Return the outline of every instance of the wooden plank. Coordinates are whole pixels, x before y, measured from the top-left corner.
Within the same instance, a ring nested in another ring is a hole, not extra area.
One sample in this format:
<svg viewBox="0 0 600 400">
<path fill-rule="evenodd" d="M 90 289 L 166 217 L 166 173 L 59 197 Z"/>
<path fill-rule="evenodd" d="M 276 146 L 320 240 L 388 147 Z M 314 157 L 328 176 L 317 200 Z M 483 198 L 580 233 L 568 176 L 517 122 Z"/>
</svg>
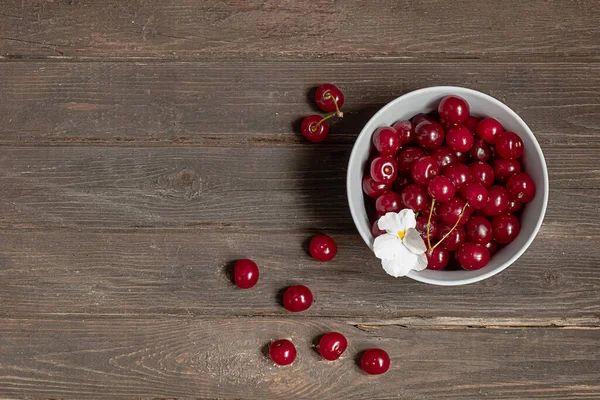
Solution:
<svg viewBox="0 0 600 400">
<path fill-rule="evenodd" d="M 0 104 L 0 144 L 78 145 L 82 144 L 117 145 L 241 146 L 305 144 L 298 128 L 300 119 L 315 112 L 309 89 L 326 81 L 336 82 L 346 94 L 345 119 L 333 124 L 328 144 L 351 143 L 366 122 L 380 107 L 401 94 L 426 86 L 449 85 L 467 86 L 486 92 L 504 101 L 525 119 L 536 134 L 542 146 L 557 145 L 580 147 L 600 146 L 600 64 L 564 63 L 559 64 L 444 62 L 431 61 L 416 63 L 394 62 L 311 62 L 127 63 L 62 63 L 16 62 L 0 63 L 0 86 L 2 93 Z"/>
<path fill-rule="evenodd" d="M 305 284 L 314 292 L 315 303 L 309 310 L 296 316 L 342 316 L 365 322 L 389 320 L 411 316 L 427 320 L 443 318 L 484 318 L 478 325 L 508 325 L 517 324 L 538 326 L 540 321 L 526 322 L 534 318 L 549 321 L 559 320 L 556 325 L 580 325 L 574 319 L 583 318 L 593 325 L 600 325 L 600 282 L 597 253 L 599 238 L 539 236 L 519 261 L 501 274 L 477 284 L 460 287 L 444 288 L 415 282 L 407 278 L 395 279 L 385 274 L 378 261 L 356 234 L 332 234 L 339 246 L 338 256 L 330 263 L 319 263 L 310 258 L 304 247 L 311 233 L 283 232 L 256 232 L 252 229 L 211 229 L 190 232 L 162 229 L 148 232 L 80 231 L 70 230 L 42 231 L 4 231 L 0 243 L 0 315 L 9 317 L 65 314 L 86 317 L 93 315 L 121 315 L 131 317 L 165 315 L 275 315 L 294 317 L 278 304 L 281 291 L 292 284 Z M 240 258 L 253 258 L 261 267 L 261 278 L 256 288 L 247 291 L 235 289 L 227 275 L 233 261 Z"/>
<path fill-rule="evenodd" d="M 452 2 L 437 0 L 424 0 L 417 3 L 383 0 L 367 4 L 359 0 L 336 2 L 331 0 L 270 2 L 153 0 L 141 2 L 46 1 L 38 0 L 26 2 L 8 0 L 1 3 L 0 53 L 8 57 L 39 56 L 72 57 L 152 57 L 173 59 L 286 58 L 423 58 L 530 58 L 550 57 L 555 58 L 574 57 L 596 59 L 600 49 L 598 21 L 600 17 L 600 5 L 595 0 L 582 0 L 575 2 L 549 2 L 542 0 L 497 2 L 492 0 Z"/>
<path fill-rule="evenodd" d="M 366 398 L 455 399 L 487 397 L 498 399 L 547 398 L 560 399 L 593 398 L 600 396 L 600 357 L 598 351 L 600 336 L 597 329 L 546 329 L 506 330 L 502 329 L 410 330 L 395 326 L 358 329 L 339 320 L 323 319 L 236 318 L 232 319 L 152 319 L 148 320 L 90 319 L 83 321 L 59 319 L 0 319 L 0 358 L 0 395 L 8 397 L 63 398 L 169 397 L 211 399 L 263 398 L 276 399 L 362 399 Z M 330 329 L 347 335 L 349 347 L 341 359 L 331 363 L 322 360 L 313 347 L 313 342 Z M 391 368 L 384 376 L 368 376 L 359 369 L 357 360 L 362 351 L 374 347 L 384 348 L 391 356 Z M 292 367 L 277 367 L 263 354 L 271 340 L 288 337 L 296 344 L 298 356 Z"/>
</svg>

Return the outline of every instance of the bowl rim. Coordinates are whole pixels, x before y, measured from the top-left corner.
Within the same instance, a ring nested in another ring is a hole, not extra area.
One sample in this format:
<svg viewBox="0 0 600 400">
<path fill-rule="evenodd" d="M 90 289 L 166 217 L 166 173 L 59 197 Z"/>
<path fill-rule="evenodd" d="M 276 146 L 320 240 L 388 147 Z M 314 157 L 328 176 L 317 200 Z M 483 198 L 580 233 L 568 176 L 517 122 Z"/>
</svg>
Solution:
<svg viewBox="0 0 600 400">
<path fill-rule="evenodd" d="M 358 155 L 358 149 L 356 144 L 362 136 L 373 134 L 365 129 L 375 119 L 397 103 L 425 93 L 443 91 L 459 96 L 463 93 L 485 98 L 492 103 L 503 109 L 523 127 L 528 135 L 531 136 L 533 145 L 541 160 L 543 184 L 543 198 L 541 211 L 532 234 L 520 249 L 503 264 L 494 269 L 473 277 L 448 281 L 422 276 L 419 271 L 411 270 L 406 276 L 414 280 L 425 283 L 443 286 L 456 286 L 474 283 L 484 280 L 501 272 L 515 262 L 529 247 L 537 235 L 546 213 L 549 194 L 549 182 L 547 166 L 543 152 L 533 132 L 521 117 L 503 102 L 485 93 L 473 89 L 456 86 L 433 86 L 415 90 L 404 94 L 389 102 L 369 119 L 356 138 L 348 161 L 346 181 L 346 193 L 350 210 L 355 227 L 368 247 L 372 249 L 372 242 L 370 233 L 360 228 L 358 223 L 360 219 L 357 213 L 360 207 L 354 202 L 351 193 L 351 174 L 354 169 L 353 164 Z"/>
</svg>

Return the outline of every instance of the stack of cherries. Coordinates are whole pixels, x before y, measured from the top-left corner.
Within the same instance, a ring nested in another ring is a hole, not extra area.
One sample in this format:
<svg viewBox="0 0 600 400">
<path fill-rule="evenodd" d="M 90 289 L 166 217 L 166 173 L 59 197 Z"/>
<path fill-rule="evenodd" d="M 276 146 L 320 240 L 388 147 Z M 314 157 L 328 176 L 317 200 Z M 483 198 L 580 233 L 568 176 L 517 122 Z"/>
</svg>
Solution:
<svg viewBox="0 0 600 400">
<path fill-rule="evenodd" d="M 523 171 L 520 161 L 524 148 L 522 139 L 514 132 L 506 131 L 498 120 L 489 117 L 481 119 L 471 116 L 469 104 L 459 96 L 447 96 L 440 101 L 437 113 L 415 115 L 411 120 L 401 120 L 390 126 L 378 128 L 371 138 L 377 152 L 368 165 L 362 183 L 364 193 L 374 200 L 375 220 L 389 212 L 397 212 L 408 207 L 417 213 L 417 229 L 421 234 L 427 246 L 428 269 L 438 270 L 458 264 L 466 270 L 477 270 L 484 267 L 501 246 L 511 243 L 520 231 L 519 215 L 525 203 L 532 201 L 535 195 L 535 185 L 531 177 Z M 383 233 L 374 220 L 372 232 L 375 237 Z"/>
</svg>

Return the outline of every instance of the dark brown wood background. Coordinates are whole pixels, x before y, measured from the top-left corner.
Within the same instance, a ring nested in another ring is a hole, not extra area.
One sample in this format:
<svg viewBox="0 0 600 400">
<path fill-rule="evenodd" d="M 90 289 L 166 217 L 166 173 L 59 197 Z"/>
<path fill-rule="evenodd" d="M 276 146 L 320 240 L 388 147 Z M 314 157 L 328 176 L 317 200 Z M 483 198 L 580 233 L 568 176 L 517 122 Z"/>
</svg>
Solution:
<svg viewBox="0 0 600 400">
<path fill-rule="evenodd" d="M 534 398 L 573 399 L 600 398 L 600 167 L 600 3 L 594 0 L 344 1 L 171 1 L 4 0 L 0 5 L 0 398 L 70 398 L 167 397 L 213 399 L 335 399 Z M 503 100 L 527 121 L 544 149 L 552 187 L 545 224 L 528 252 L 508 270 L 483 282 L 463 287 L 438 287 L 386 276 L 353 227 L 345 199 L 345 169 L 352 143 L 365 122 L 381 106 L 401 94 L 422 87 L 445 84 L 472 87 Z M 297 134 L 298 120 L 313 111 L 309 90 L 324 81 L 338 84 L 346 94 L 346 118 L 332 126 L 332 133 L 324 144 L 308 144 Z M 316 304 L 301 315 L 290 315 L 276 301 L 281 289 L 292 283 L 305 283 L 315 292 Z M 261 265 L 261 281 L 252 291 L 235 290 L 226 275 L 233 259 L 251 257 Z M 314 340 L 331 329 L 346 334 L 351 344 L 344 358 L 332 363 L 321 360 L 312 347 Z M 374 378 L 361 373 L 355 361 L 360 351 L 375 345 L 389 351 L 393 364 L 388 374 Z M 340 252 L 333 263 L 319 264 L 306 255 L 305 242 L 316 232 L 327 232 L 339 242 Z M 298 347 L 299 357 L 292 367 L 276 368 L 263 354 L 270 340 L 291 337 Z"/>
</svg>

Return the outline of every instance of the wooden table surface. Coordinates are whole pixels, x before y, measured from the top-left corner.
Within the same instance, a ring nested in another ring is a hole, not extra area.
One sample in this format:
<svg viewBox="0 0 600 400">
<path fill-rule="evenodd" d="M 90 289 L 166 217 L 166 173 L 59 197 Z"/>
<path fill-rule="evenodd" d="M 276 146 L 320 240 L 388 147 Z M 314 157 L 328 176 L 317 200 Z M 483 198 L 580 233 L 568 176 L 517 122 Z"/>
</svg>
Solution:
<svg viewBox="0 0 600 400">
<path fill-rule="evenodd" d="M 341 1 L 172 1 L 4 0 L 0 10 L 0 398 L 62 398 L 337 399 L 455 399 L 600 398 L 600 167 L 600 4 L 597 0 Z M 355 231 L 345 197 L 345 166 L 353 143 L 362 126 L 383 104 L 408 91 L 434 84 L 472 87 L 501 99 L 523 117 L 535 133 L 545 153 L 550 177 L 550 200 L 545 222 L 531 248 L 508 270 L 485 281 L 464 287 L 439 287 L 387 276 Z M 311 88 L 328 81 L 337 84 L 346 94 L 346 119 L 334 124 L 326 143 L 308 144 L 298 133 L 298 120 L 315 110 L 309 98 Z M 226 276 L 233 260 L 247 256 L 259 262 L 262 279 L 252 291 L 236 290 Z M 307 284 L 317 300 L 307 312 L 291 315 L 277 303 L 282 288 L 295 283 Z M 323 362 L 312 347 L 314 340 L 331 329 L 344 333 L 351 345 L 338 362 Z M 363 375 L 355 362 L 360 351 L 373 346 L 387 349 L 393 361 L 389 373 L 378 377 Z M 335 237 L 341 250 L 333 263 L 319 264 L 306 255 L 305 242 L 317 231 Z M 263 354 L 270 340 L 289 337 L 297 344 L 299 357 L 291 367 L 277 368 Z"/>
</svg>

